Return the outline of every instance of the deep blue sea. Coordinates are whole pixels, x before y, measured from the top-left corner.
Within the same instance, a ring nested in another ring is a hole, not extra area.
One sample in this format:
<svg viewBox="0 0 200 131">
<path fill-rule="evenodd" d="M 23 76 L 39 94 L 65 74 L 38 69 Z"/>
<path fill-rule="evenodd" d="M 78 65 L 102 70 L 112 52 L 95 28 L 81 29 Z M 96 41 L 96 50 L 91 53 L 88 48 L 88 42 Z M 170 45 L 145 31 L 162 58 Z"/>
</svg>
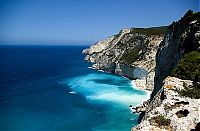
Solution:
<svg viewBox="0 0 200 131">
<path fill-rule="evenodd" d="M 102 130 L 125 131 L 130 130 L 132 126 L 136 125 L 138 121 L 138 115 L 130 113 L 129 104 L 135 105 L 139 104 L 147 96 L 146 92 L 134 89 L 131 85 L 131 81 L 125 78 L 88 69 L 90 65 L 83 60 L 84 56 L 81 52 L 87 46 L 42 46 L 8 45 L 2 45 L 0 48 L 0 131 L 58 131 L 89 131 Z"/>
</svg>

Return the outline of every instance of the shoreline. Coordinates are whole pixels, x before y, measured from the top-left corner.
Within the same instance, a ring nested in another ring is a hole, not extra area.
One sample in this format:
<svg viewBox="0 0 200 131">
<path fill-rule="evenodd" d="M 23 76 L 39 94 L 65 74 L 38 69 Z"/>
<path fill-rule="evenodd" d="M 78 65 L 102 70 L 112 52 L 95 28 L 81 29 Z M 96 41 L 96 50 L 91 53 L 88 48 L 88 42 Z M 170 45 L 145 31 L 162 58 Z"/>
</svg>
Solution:
<svg viewBox="0 0 200 131">
<path fill-rule="evenodd" d="M 139 86 L 135 83 L 135 80 L 132 80 L 131 83 L 131 87 L 136 90 L 140 90 L 145 92 L 146 94 L 147 95 L 143 98 L 143 102 L 139 104 L 134 106 L 130 105 L 129 109 L 130 109 L 132 113 L 137 113 L 135 109 L 136 108 L 141 106 L 150 99 L 152 92 L 152 91 L 147 90 L 143 88 L 139 88 L 141 87 Z"/>
<path fill-rule="evenodd" d="M 149 99 L 152 93 L 152 91 L 146 89 L 146 87 L 144 83 L 141 83 L 145 80 L 136 79 L 138 80 L 131 80 L 131 84 L 132 88 L 137 89 L 135 90 L 140 90 L 146 92 L 149 97 Z"/>
<path fill-rule="evenodd" d="M 137 90 L 141 90 L 147 93 L 147 96 L 148 94 L 150 99 L 150 96 L 152 92 L 152 91 L 146 89 L 145 80 L 138 79 L 134 80 L 131 79 L 125 76 L 120 75 L 109 72 L 103 71 L 105 70 L 100 70 L 93 67 L 87 67 L 90 69 L 96 70 L 97 71 L 106 73 L 116 75 L 130 80 L 131 81 L 130 85 L 131 83 L 132 88 Z"/>
<path fill-rule="evenodd" d="M 138 104 L 133 106 L 131 102 L 129 106 L 130 107 L 126 107 L 129 108 L 130 112 L 135 114 L 139 114 L 139 118 L 138 119 L 139 121 L 137 125 L 134 126 L 136 126 L 140 124 L 143 116 L 144 116 L 144 112 L 137 112 L 136 109 L 138 107 L 143 107 L 145 103 L 147 103 L 151 96 L 152 92 L 152 91 L 146 89 L 146 84 L 145 80 L 135 79 L 137 80 L 132 80 L 129 78 L 125 76 L 120 75 L 111 73 L 112 72 L 108 72 L 101 70 L 97 69 L 93 67 L 89 67 L 87 68 L 95 70 L 97 71 L 106 73 L 116 75 L 130 80 L 130 85 L 132 89 L 144 91 L 146 94 L 141 103 Z"/>
<path fill-rule="evenodd" d="M 106 73 L 110 74 L 114 74 L 113 73 L 107 72 L 103 70 L 97 69 L 93 67 L 87 67 L 90 69 L 96 70 L 97 71 Z M 116 75 L 116 74 L 115 73 L 115 75 Z"/>
<path fill-rule="evenodd" d="M 144 102 L 150 99 L 150 97 L 152 93 L 152 91 L 146 89 L 146 85 L 144 84 L 146 84 L 145 80 L 138 79 L 134 80 L 132 80 L 129 78 L 125 76 L 120 75 L 109 72 L 108 72 L 101 70 L 97 69 L 94 67 L 87 67 L 90 69 L 96 70 L 97 71 L 106 73 L 116 75 L 130 80 L 131 81 L 130 84 L 133 89 L 138 90 L 144 91 L 146 93 L 146 97 L 144 98 L 142 103 L 141 103 L 135 106 L 139 106 L 143 104 L 143 103 Z M 132 109 L 131 110 L 132 112 Z"/>
</svg>

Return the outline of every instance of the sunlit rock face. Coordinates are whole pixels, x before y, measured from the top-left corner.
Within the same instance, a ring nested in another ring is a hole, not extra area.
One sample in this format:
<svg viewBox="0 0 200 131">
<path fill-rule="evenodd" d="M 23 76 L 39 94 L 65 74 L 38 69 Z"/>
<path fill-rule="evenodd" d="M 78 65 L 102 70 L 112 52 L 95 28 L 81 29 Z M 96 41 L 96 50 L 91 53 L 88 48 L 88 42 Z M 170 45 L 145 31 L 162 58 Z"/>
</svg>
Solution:
<svg viewBox="0 0 200 131">
<path fill-rule="evenodd" d="M 139 79 L 144 80 L 145 84 L 148 85 L 144 88 L 147 89 L 152 90 L 154 80 L 155 64 L 155 58 L 158 47 L 163 38 L 165 27 L 157 27 L 153 28 L 146 28 L 148 29 L 141 28 L 123 29 L 116 35 L 109 37 L 106 39 L 98 42 L 94 45 L 87 49 L 83 50 L 83 52 L 86 56 L 85 55 L 85 60 L 94 64 L 91 66 L 95 69 L 116 74 L 127 77 L 133 79 Z M 161 29 L 164 31 L 157 33 L 156 31 Z"/>
<path fill-rule="evenodd" d="M 150 100 L 146 102 L 141 106 L 135 107 L 135 112 L 139 112 L 143 111 L 145 114 L 140 124 L 136 127 L 131 130 L 135 131 L 151 130 L 158 131 L 163 130 L 186 131 L 195 130 L 195 129 L 200 121 L 200 99 L 195 99 L 180 95 L 179 91 L 187 88 L 194 83 L 189 80 L 182 80 L 178 78 L 173 77 L 169 77 L 179 61 L 183 58 L 185 54 L 195 51 L 200 51 L 200 12 L 194 13 L 192 11 L 188 11 L 180 20 L 171 24 L 168 29 L 165 35 L 163 40 L 160 44 L 156 56 L 156 63 L 154 85 L 154 89 Z M 164 126 L 160 126 L 158 121 L 164 121 L 166 122 Z"/>
<path fill-rule="evenodd" d="M 182 80 L 175 77 L 168 77 L 164 80 L 164 84 L 157 94 L 156 94 L 154 98 L 146 108 L 146 113 L 144 117 L 142 122 L 139 125 L 132 129 L 134 131 L 142 131 L 146 130 L 163 131 L 169 130 L 184 131 L 189 131 L 193 129 L 195 129 L 195 127 L 200 120 L 200 113 L 199 115 L 200 110 L 199 106 L 200 102 L 200 99 L 194 99 L 187 97 L 179 96 L 181 95 L 177 92 L 185 88 L 184 85 L 187 86 L 192 85 L 192 81 L 188 80 Z M 169 119 L 169 123 L 170 122 L 168 126 L 156 126 L 156 124 L 152 122 L 152 119 L 156 117 L 157 116 L 163 116 L 166 118 L 164 119 Z M 162 94 L 162 92 L 164 97 L 163 100 L 160 99 Z"/>
</svg>

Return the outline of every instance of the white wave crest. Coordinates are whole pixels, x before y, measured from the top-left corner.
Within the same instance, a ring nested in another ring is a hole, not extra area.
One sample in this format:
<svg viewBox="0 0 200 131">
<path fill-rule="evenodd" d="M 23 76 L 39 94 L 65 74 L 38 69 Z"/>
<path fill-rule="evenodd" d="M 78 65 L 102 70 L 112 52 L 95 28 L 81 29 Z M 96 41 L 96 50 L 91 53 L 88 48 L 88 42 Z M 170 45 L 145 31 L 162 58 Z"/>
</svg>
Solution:
<svg viewBox="0 0 200 131">
<path fill-rule="evenodd" d="M 93 102 L 100 102 L 106 104 L 117 104 L 130 105 L 128 104 L 136 105 L 142 103 L 144 99 L 145 99 L 149 98 L 149 94 L 145 93 L 145 92 L 140 90 L 136 90 L 131 87 L 130 81 L 122 77 L 120 77 L 104 73 L 93 73 L 95 74 L 90 74 L 83 76 L 76 77 L 62 82 L 64 84 L 66 84 L 71 88 L 72 92 L 76 92 L 84 96 L 88 101 Z M 112 82 L 125 83 L 124 85 L 119 84 L 119 85 L 112 84 Z M 108 81 L 106 82 L 104 84 L 104 81 Z"/>
</svg>

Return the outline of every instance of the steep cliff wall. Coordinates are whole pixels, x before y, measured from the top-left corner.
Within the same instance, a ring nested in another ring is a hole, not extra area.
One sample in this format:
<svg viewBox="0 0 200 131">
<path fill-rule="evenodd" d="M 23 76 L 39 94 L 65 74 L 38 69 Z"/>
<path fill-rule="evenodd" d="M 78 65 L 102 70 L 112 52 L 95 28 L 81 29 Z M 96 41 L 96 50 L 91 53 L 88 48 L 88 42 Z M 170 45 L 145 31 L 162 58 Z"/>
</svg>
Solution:
<svg viewBox="0 0 200 131">
<path fill-rule="evenodd" d="M 199 54 L 200 50 L 200 12 L 194 13 L 190 10 L 178 21 L 173 23 L 169 26 L 168 30 L 165 35 L 163 40 L 159 46 L 156 56 L 156 61 L 155 82 L 151 100 L 147 102 L 145 102 L 146 104 L 137 108 L 136 112 L 145 111 L 145 114 L 143 118 L 141 123 L 136 127 L 132 129 L 133 131 L 144 130 L 155 130 L 153 131 L 162 130 L 177 130 L 183 131 L 194 130 L 196 125 L 200 122 L 199 110 L 200 94 L 199 92 L 200 86 L 199 72 L 200 64 Z M 175 68 L 178 77 L 185 78 L 190 80 L 183 80 L 173 77 L 169 77 L 172 73 Z M 189 64 L 186 66 L 182 64 Z M 176 66 L 178 62 L 179 66 Z M 196 64 L 193 67 L 192 64 Z"/>
<path fill-rule="evenodd" d="M 155 63 L 155 57 L 157 50 L 158 47 L 163 38 L 163 35 L 166 30 L 166 27 L 155 27 L 153 28 L 140 28 L 124 29 L 119 32 L 119 34 L 110 37 L 102 41 L 97 42 L 95 45 L 93 45 L 88 49 L 83 50 L 83 53 L 86 54 L 85 60 L 90 62 L 94 64 L 91 66 L 95 69 L 100 70 L 104 70 L 104 71 L 116 74 L 127 77 L 133 79 L 140 79 L 144 80 L 145 83 L 146 81 L 147 89 L 152 90 L 153 85 L 154 81 Z"/>
<path fill-rule="evenodd" d="M 163 80 L 168 76 L 170 75 L 172 71 L 183 56 L 185 54 L 195 50 L 200 50 L 200 13 L 193 13 L 192 11 L 188 11 L 179 21 L 175 22 L 174 22 L 170 25 L 166 34 L 165 35 L 164 39 L 161 43 L 157 52 L 156 57 L 156 63 L 155 80 L 154 89 L 152 95 L 152 97 L 160 90 L 163 84 Z"/>
</svg>

